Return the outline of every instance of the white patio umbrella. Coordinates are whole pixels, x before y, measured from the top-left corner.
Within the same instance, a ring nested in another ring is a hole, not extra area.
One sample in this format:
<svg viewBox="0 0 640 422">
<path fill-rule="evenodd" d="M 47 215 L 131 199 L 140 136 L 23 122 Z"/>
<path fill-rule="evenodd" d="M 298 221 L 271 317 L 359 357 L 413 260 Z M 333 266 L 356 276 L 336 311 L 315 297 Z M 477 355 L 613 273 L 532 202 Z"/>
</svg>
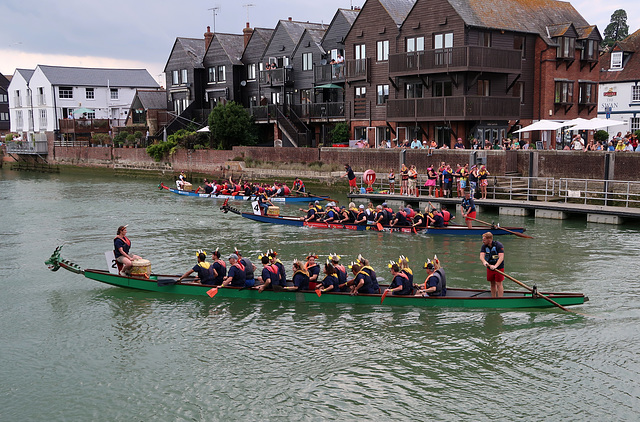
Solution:
<svg viewBox="0 0 640 422">
<path fill-rule="evenodd" d="M 556 130 L 565 125 L 561 122 L 550 120 L 541 120 L 530 125 L 516 131 L 513 133 L 528 132 L 535 131 L 542 130 L 540 131 L 551 130 Z"/>
<path fill-rule="evenodd" d="M 617 120 L 594 118 L 581 123 L 580 123 L 570 128 L 572 130 L 594 130 L 602 128 L 622 125 L 626 125 L 627 122 Z"/>
<path fill-rule="evenodd" d="M 574 119 L 565 121 L 562 125 L 564 127 L 568 127 L 568 130 L 578 130 L 574 128 L 577 125 L 585 124 L 585 123 L 589 122 L 589 120 L 581 118 L 576 118 Z"/>
<path fill-rule="evenodd" d="M 210 132 L 210 130 L 208 126 L 206 126 L 198 130 L 196 131 L 202 133 Z"/>
</svg>

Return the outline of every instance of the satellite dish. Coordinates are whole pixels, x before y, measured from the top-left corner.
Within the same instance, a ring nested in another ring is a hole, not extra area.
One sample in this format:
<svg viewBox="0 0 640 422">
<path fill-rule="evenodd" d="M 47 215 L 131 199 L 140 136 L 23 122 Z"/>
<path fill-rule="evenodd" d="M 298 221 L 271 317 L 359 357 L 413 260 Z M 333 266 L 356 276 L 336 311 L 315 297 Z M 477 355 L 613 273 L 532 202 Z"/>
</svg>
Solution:
<svg viewBox="0 0 640 422">
<path fill-rule="evenodd" d="M 240 85 L 243 87 L 245 87 L 247 83 L 244 79 L 243 81 L 240 82 Z"/>
<path fill-rule="evenodd" d="M 321 65 L 323 66 L 327 64 L 327 60 L 326 59 L 322 59 L 321 61 Z"/>
</svg>

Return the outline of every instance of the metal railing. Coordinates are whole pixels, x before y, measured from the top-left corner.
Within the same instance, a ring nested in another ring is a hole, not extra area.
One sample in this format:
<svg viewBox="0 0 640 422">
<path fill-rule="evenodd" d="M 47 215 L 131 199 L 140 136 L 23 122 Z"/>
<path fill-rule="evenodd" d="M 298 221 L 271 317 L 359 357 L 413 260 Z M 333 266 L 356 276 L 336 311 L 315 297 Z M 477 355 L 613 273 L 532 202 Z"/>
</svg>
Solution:
<svg viewBox="0 0 640 422">
<path fill-rule="evenodd" d="M 7 142 L 6 149 L 7 153 L 26 154 L 48 154 L 48 144 L 46 140 L 41 140 L 39 141 L 30 141 L 12 142 L 14 141 Z"/>
<path fill-rule="evenodd" d="M 640 207 L 640 182 L 632 181 L 618 181 L 594 179 L 551 178 L 508 176 L 492 176 L 488 178 L 487 199 L 546 202 L 626 207 Z M 375 191 L 388 191 L 389 187 L 386 175 L 378 178 L 372 187 Z M 427 179 L 426 175 L 419 175 L 417 181 L 418 196 L 428 196 L 428 188 L 423 185 Z M 396 173 L 395 193 L 399 195 L 401 183 Z M 457 197 L 456 181 L 452 187 L 452 197 Z M 359 187 L 366 187 L 359 177 Z M 476 191 L 481 190 L 478 185 Z"/>
</svg>

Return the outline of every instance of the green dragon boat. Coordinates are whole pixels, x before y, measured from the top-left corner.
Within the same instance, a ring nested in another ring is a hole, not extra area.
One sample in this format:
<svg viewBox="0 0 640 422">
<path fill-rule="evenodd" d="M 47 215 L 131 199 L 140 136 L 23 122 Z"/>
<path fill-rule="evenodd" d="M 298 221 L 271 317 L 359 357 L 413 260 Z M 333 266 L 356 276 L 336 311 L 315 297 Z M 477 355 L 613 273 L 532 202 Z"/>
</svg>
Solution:
<svg viewBox="0 0 640 422">
<path fill-rule="evenodd" d="M 74 273 L 81 274 L 90 279 L 114 286 L 123 287 L 146 291 L 182 295 L 208 296 L 216 294 L 208 300 L 233 299 L 268 300 L 325 303 L 339 303 L 392 306 L 465 308 L 496 309 L 546 308 L 555 307 L 550 302 L 528 291 L 505 291 L 503 298 L 492 298 L 489 290 L 447 288 L 447 295 L 443 297 L 396 296 L 380 294 L 361 294 L 353 296 L 348 293 L 319 293 L 315 291 L 279 291 L 267 290 L 260 292 L 255 288 L 220 287 L 208 286 L 186 280 L 178 282 L 179 275 L 168 275 L 152 274 L 149 278 L 117 275 L 104 270 L 92 269 L 84 269 L 60 257 L 60 245 L 45 263 L 53 271 L 63 268 Z M 566 293 L 540 292 L 560 305 L 567 306 L 584 304 L 589 299 L 581 293 Z M 386 286 L 380 286 L 384 290 Z"/>
</svg>

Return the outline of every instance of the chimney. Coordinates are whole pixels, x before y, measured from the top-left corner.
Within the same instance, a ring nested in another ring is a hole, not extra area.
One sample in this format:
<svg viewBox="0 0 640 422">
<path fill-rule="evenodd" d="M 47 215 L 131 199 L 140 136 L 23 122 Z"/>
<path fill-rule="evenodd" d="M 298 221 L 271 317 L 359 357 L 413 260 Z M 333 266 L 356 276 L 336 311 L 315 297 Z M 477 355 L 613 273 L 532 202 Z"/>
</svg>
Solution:
<svg viewBox="0 0 640 422">
<path fill-rule="evenodd" d="M 208 50 L 209 47 L 212 41 L 214 35 L 210 30 L 210 26 L 207 26 L 207 32 L 204 33 L 205 45 L 205 51 Z"/>
<path fill-rule="evenodd" d="M 292 17 L 288 17 L 288 20 L 291 21 L 292 21 Z"/>
<path fill-rule="evenodd" d="M 250 27 L 250 23 L 248 22 L 247 21 L 246 26 L 243 30 L 244 42 L 245 49 L 252 35 L 253 31 L 254 30 Z"/>
</svg>

